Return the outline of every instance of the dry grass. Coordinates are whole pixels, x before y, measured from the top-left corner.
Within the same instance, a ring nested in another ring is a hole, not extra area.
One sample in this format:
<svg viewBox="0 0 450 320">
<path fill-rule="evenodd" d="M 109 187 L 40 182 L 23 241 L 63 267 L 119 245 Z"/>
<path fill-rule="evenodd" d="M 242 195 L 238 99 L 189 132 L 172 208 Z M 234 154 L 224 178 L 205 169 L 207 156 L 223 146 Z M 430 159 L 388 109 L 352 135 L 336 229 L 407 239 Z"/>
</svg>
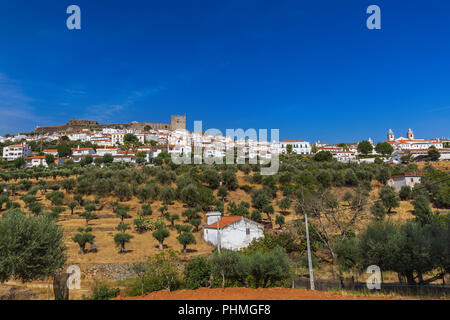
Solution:
<svg viewBox="0 0 450 320">
<path fill-rule="evenodd" d="M 421 171 L 426 165 L 430 165 L 439 170 L 444 171 L 450 171 L 450 161 L 438 161 L 434 162 L 418 162 L 414 163 L 417 164 L 418 167 Z"/>
<path fill-rule="evenodd" d="M 65 242 L 67 247 L 67 265 L 74 264 L 82 265 L 88 263 L 117 263 L 143 261 L 160 251 L 151 231 L 140 234 L 133 230 L 128 231 L 133 237 L 126 247 L 127 252 L 119 255 L 119 251 L 115 244 L 113 238 L 117 232 L 116 228 L 121 220 L 112 213 L 111 203 L 118 200 L 112 196 L 100 200 L 104 205 L 102 209 L 96 212 L 100 218 L 89 222 L 95 236 L 95 242 L 99 247 L 96 253 L 81 254 L 78 245 L 72 239 L 79 227 L 85 227 L 85 220 L 76 214 L 84 209 L 76 207 L 75 214 L 71 216 L 69 208 L 59 216 L 58 222 L 64 229 Z M 211 253 L 213 247 L 204 241 L 201 230 L 194 233 L 197 244 L 189 246 L 189 252 L 181 255 L 184 260 L 189 260 L 195 257 Z M 412 213 L 413 206 L 407 201 L 401 201 L 399 208 L 395 208 L 389 218 L 395 222 L 403 222 L 414 217 Z M 133 197 L 130 201 L 121 203 L 130 207 L 131 218 L 124 220 L 133 228 L 133 219 L 137 217 L 142 204 L 139 200 Z M 237 203 L 244 201 L 251 203 L 251 195 L 239 188 L 231 192 L 227 198 L 227 203 L 233 201 Z M 167 247 L 181 252 L 182 247 L 176 238 L 178 236 L 177 232 L 169 227 L 171 234 L 164 242 Z M 181 220 L 174 223 L 186 223 L 181 215 L 185 209 L 182 203 L 176 201 L 168 207 L 171 214 L 177 213 Z M 80 299 L 82 294 L 86 294 L 90 285 L 90 281 L 84 281 L 81 290 L 71 291 L 71 298 Z M 46 283 L 32 282 L 33 290 L 37 290 L 42 298 L 46 299 L 47 295 Z M 260 187 L 249 182 L 248 176 L 239 171 L 237 174 L 239 186 L 248 185 L 254 188 Z M 161 217 L 158 208 L 162 206 L 161 201 L 156 201 L 151 204 L 153 213 L 148 219 L 155 220 Z M 359 223 L 356 229 L 361 230 L 372 220 L 368 209 Z M 371 202 L 377 199 L 379 190 L 382 186 L 375 180 L 369 198 Z M 286 224 L 298 218 L 292 207 L 285 216 Z M 45 207 L 50 208 L 51 204 L 39 190 L 37 197 Z M 317 270 L 317 275 L 321 275 L 325 278 L 330 276 L 329 267 Z M 347 191 L 351 191 L 351 188 L 334 188 L 334 192 L 341 197 Z M 275 213 L 271 218 L 275 229 L 275 218 L 281 211 L 277 204 L 273 201 Z M 449 170 L 448 162 L 432 164 L 443 170 Z M 14 197 L 13 201 L 18 201 L 24 208 L 24 204 L 20 199 L 21 192 Z M 72 201 L 73 194 L 65 194 L 65 203 Z M 51 184 L 62 180 L 58 177 L 55 181 L 52 177 L 46 180 Z M 96 196 L 88 196 L 84 200 L 94 200 Z M 280 190 L 277 195 L 278 200 L 282 198 Z M 450 210 L 440 210 L 448 214 Z M 205 216 L 202 223 L 206 223 Z"/>
<path fill-rule="evenodd" d="M 68 248 L 68 264 L 99 263 L 116 263 L 142 261 L 160 251 L 157 247 L 157 242 L 153 237 L 151 231 L 140 234 L 133 230 L 128 231 L 134 238 L 126 245 L 127 253 L 120 254 L 114 243 L 113 237 L 117 232 L 116 228 L 121 220 L 112 213 L 111 203 L 118 200 L 113 197 L 101 198 L 104 207 L 96 213 L 100 218 L 89 222 L 95 236 L 95 243 L 99 245 L 98 252 L 81 254 L 78 245 L 71 240 L 79 227 L 85 227 L 85 220 L 75 213 L 81 212 L 83 208 L 77 207 L 71 216 L 69 208 L 59 216 L 58 223 L 65 229 L 65 241 Z M 210 253 L 213 248 L 202 239 L 202 230 L 194 233 L 197 243 L 190 246 L 190 251 L 183 255 L 188 259 Z M 395 208 L 389 218 L 395 222 L 403 222 L 414 217 L 412 213 L 413 207 L 409 201 L 401 201 L 399 208 Z M 133 219 L 137 217 L 142 204 L 138 199 L 133 197 L 130 201 L 120 203 L 129 206 L 131 218 L 125 219 L 125 223 L 133 227 Z M 227 203 L 233 201 L 237 203 L 244 201 L 251 203 L 251 196 L 243 190 L 239 189 L 230 192 L 227 198 Z M 178 236 L 177 231 L 168 227 L 172 234 L 164 241 L 168 248 L 181 251 L 182 247 L 176 238 Z M 182 219 L 174 223 L 187 223 L 182 216 L 182 212 L 186 209 L 178 200 L 169 205 L 169 214 L 177 213 Z M 249 182 L 248 176 L 239 171 L 237 174 L 239 186 L 248 185 L 254 188 L 261 187 Z M 163 205 L 161 201 L 151 203 L 153 214 L 147 218 L 153 221 L 162 217 L 157 209 Z M 381 186 L 378 182 L 374 181 L 372 190 L 369 196 L 370 203 L 377 199 L 379 190 Z M 357 225 L 357 229 L 361 229 L 370 222 L 371 217 L 367 210 Z M 292 206 L 285 216 L 286 224 L 298 218 Z M 37 197 L 45 207 L 50 208 L 51 204 L 39 190 Z M 276 213 L 271 217 L 275 228 L 275 217 L 282 212 L 274 200 L 272 204 Z M 334 192 L 340 197 L 352 188 L 334 188 Z M 24 203 L 20 199 L 21 193 L 12 198 L 24 207 Z M 72 201 L 73 194 L 65 194 L 65 203 Z M 94 200 L 96 196 L 87 196 L 85 200 Z M 277 200 L 282 198 L 282 192 L 278 191 Z M 59 181 L 49 178 L 48 183 Z M 205 216 L 202 223 L 206 223 Z M 450 210 L 441 210 L 442 213 Z"/>
</svg>

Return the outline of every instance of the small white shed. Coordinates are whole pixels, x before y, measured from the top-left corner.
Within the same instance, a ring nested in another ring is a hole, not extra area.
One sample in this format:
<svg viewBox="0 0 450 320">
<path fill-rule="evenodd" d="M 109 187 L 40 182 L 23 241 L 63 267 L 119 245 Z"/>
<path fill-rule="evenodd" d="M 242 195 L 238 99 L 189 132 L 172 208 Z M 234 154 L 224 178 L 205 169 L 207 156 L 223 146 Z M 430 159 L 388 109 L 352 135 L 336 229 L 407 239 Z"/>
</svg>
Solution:
<svg viewBox="0 0 450 320">
<path fill-rule="evenodd" d="M 219 231 L 219 240 L 221 248 L 233 250 L 239 250 L 246 247 L 251 243 L 253 239 L 264 237 L 264 226 L 258 223 L 241 216 L 231 216 L 221 217 L 221 212 L 211 212 L 207 214 L 207 225 L 203 226 L 203 236 L 205 241 L 217 247 L 218 235 Z"/>
<path fill-rule="evenodd" d="M 408 186 L 411 188 L 413 188 L 415 184 L 420 183 L 421 179 L 424 175 L 424 173 L 403 173 L 401 174 L 395 175 L 390 178 L 387 182 L 387 186 L 388 185 L 394 188 L 397 192 L 401 190 L 402 186 Z"/>
</svg>

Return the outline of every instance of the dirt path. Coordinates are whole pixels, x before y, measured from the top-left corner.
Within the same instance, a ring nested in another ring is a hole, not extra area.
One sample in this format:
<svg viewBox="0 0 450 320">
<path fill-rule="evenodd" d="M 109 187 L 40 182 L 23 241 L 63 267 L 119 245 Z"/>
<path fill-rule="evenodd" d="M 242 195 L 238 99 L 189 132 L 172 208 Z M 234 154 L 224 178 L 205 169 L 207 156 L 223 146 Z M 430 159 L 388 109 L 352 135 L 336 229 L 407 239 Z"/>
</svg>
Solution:
<svg viewBox="0 0 450 320">
<path fill-rule="evenodd" d="M 124 298 L 124 300 L 368 300 L 391 299 L 397 299 L 399 298 L 388 296 L 365 296 L 343 295 L 336 293 L 330 293 L 319 291 L 312 291 L 301 289 L 275 288 L 264 289 L 238 288 L 226 288 L 224 292 L 220 289 L 215 289 L 201 288 L 196 290 L 180 290 L 171 292 L 165 291 L 159 291 L 153 292 L 143 297 L 136 297 Z"/>
</svg>

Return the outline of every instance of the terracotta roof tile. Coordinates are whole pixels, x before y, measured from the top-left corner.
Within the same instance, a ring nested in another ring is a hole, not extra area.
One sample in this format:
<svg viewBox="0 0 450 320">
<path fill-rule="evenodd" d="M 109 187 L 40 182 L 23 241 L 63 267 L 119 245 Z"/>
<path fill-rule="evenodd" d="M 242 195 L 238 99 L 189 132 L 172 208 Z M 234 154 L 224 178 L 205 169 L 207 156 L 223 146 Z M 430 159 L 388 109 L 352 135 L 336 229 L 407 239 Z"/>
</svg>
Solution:
<svg viewBox="0 0 450 320">
<path fill-rule="evenodd" d="M 244 217 L 240 216 L 226 216 L 221 218 L 219 222 L 219 228 L 222 229 L 227 226 L 234 222 L 241 220 Z M 217 222 L 206 226 L 203 227 L 206 228 L 217 229 Z"/>
</svg>

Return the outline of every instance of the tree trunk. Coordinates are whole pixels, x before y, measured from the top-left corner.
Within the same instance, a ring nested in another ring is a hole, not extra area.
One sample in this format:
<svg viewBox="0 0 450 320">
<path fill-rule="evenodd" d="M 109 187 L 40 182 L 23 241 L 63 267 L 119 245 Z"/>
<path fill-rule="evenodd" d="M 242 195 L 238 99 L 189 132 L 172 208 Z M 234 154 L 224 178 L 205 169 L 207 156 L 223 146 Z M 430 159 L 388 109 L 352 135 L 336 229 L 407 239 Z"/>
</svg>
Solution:
<svg viewBox="0 0 450 320">
<path fill-rule="evenodd" d="M 57 300 L 69 300 L 69 289 L 67 285 L 67 281 L 70 275 L 66 273 L 59 273 L 55 275 L 53 279 L 53 285 L 54 299 Z"/>
<path fill-rule="evenodd" d="M 50 300 L 50 277 L 49 275 L 47 280 L 48 284 L 47 297 L 47 300 Z"/>
<path fill-rule="evenodd" d="M 225 278 L 224 271 L 222 268 L 221 272 L 222 278 L 222 293 L 224 290 L 225 282 Z"/>
<path fill-rule="evenodd" d="M 420 273 L 419 271 L 418 276 L 419 283 L 423 283 L 423 275 L 421 271 Z"/>
<path fill-rule="evenodd" d="M 422 285 L 428 284 L 437 280 L 441 278 L 442 278 L 444 282 L 445 273 L 441 273 L 433 277 L 426 280 L 421 279 L 423 280 L 419 283 Z"/>
<path fill-rule="evenodd" d="M 398 276 L 399 283 L 403 284 L 404 283 L 404 279 L 403 275 L 399 272 L 398 273 L 397 272 Z"/>
<path fill-rule="evenodd" d="M 405 273 L 405 274 L 407 281 L 408 284 L 416 284 L 414 277 L 415 276 L 411 273 L 413 272 L 409 272 Z"/>
</svg>

